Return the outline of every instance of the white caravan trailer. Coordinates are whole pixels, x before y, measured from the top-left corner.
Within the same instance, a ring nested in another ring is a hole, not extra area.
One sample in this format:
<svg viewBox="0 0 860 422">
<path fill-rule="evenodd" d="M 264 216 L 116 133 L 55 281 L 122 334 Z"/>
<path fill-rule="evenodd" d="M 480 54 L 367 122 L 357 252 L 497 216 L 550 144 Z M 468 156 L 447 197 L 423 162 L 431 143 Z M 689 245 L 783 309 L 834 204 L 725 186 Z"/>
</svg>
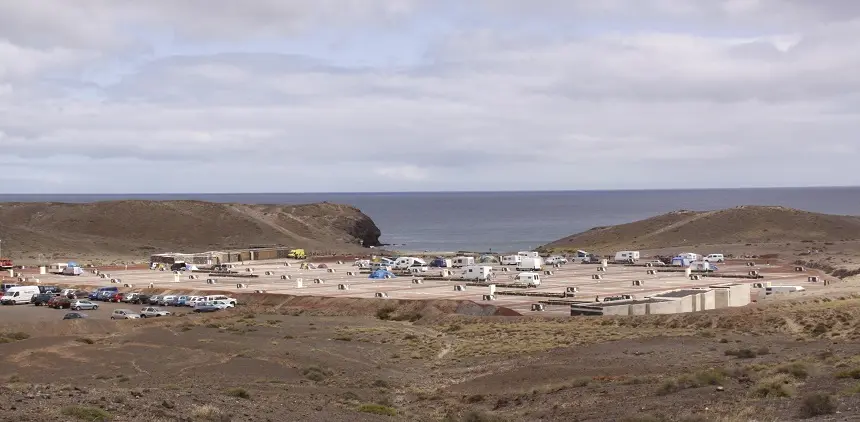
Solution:
<svg viewBox="0 0 860 422">
<path fill-rule="evenodd" d="M 540 271 L 542 268 L 542 259 L 539 257 L 535 258 L 523 258 L 516 268 L 519 271 Z"/>
<path fill-rule="evenodd" d="M 485 266 L 471 265 L 463 268 L 463 271 L 461 275 L 462 279 L 470 280 L 489 281 L 493 277 L 492 272 L 492 266 Z"/>
<path fill-rule="evenodd" d="M 538 287 L 541 282 L 539 274 L 532 272 L 522 272 L 517 275 L 514 280 L 518 283 L 522 283 L 527 285 L 531 287 Z"/>
<path fill-rule="evenodd" d="M 460 268 L 475 265 L 475 258 L 473 257 L 459 256 L 454 258 L 452 266 L 455 268 Z"/>
<path fill-rule="evenodd" d="M 615 261 L 621 261 L 640 260 L 640 251 L 620 251 L 615 254 Z"/>
<path fill-rule="evenodd" d="M 518 256 L 525 258 L 536 258 L 540 257 L 539 253 L 534 251 L 520 251 L 519 253 L 518 251 Z"/>
<path fill-rule="evenodd" d="M 427 266 L 426 262 L 422 259 L 411 257 L 401 257 L 394 261 L 393 268 L 403 270 L 414 266 L 418 267 L 422 267 Z"/>
<path fill-rule="evenodd" d="M 510 255 L 508 256 L 503 256 L 501 260 L 501 264 L 504 265 L 517 265 L 521 263 L 522 257 L 518 255 Z"/>
</svg>

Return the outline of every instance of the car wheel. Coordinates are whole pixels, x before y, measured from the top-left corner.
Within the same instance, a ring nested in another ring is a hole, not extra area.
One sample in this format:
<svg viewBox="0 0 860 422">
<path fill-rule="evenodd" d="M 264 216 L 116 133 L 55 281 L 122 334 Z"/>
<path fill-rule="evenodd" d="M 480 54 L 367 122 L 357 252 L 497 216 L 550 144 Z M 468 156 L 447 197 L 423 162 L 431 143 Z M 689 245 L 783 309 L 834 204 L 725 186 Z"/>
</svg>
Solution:
<svg viewBox="0 0 860 422">
<path fill-rule="evenodd" d="M 74 307 L 73 310 L 79 311 L 81 309 L 78 305 L 78 307 Z"/>
<path fill-rule="evenodd" d="M 97 304 L 96 306 L 95 304 L 92 309 L 95 310 L 99 309 L 98 308 Z"/>
<path fill-rule="evenodd" d="M 145 315 L 141 315 L 142 320 L 143 319 L 147 318 L 147 316 Z"/>
</svg>

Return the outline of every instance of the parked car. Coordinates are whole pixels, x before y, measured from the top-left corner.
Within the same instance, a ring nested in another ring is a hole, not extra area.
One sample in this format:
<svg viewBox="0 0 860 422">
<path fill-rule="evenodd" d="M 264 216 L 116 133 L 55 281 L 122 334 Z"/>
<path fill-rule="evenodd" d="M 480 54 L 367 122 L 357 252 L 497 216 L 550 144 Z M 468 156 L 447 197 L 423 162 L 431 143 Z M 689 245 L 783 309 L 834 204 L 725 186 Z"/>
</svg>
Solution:
<svg viewBox="0 0 860 422">
<path fill-rule="evenodd" d="M 116 291 L 99 291 L 101 292 L 97 292 L 96 300 L 101 301 L 109 301 L 112 297 L 116 295 Z"/>
<path fill-rule="evenodd" d="M 138 296 L 138 293 L 128 292 L 122 294 L 122 296 L 120 300 L 122 303 L 131 303 L 134 298 Z"/>
<path fill-rule="evenodd" d="M 133 311 L 126 309 L 117 309 L 112 312 L 111 319 L 138 319 L 141 317 L 140 314 L 134 313 Z"/>
<path fill-rule="evenodd" d="M 198 303 L 202 302 L 206 302 L 205 297 L 197 296 L 193 296 L 192 298 L 186 301 L 186 306 L 194 308 Z"/>
<path fill-rule="evenodd" d="M 134 304 L 149 304 L 150 296 L 151 295 L 141 294 L 136 294 L 136 296 L 129 301 L 129 303 Z"/>
<path fill-rule="evenodd" d="M 86 291 L 80 290 L 72 290 L 68 293 L 61 295 L 68 298 L 69 299 L 84 299 L 88 298 L 91 294 L 91 293 Z"/>
<path fill-rule="evenodd" d="M 169 304 L 175 301 L 177 297 L 178 296 L 172 295 L 164 295 L 166 296 L 162 296 L 157 305 L 164 306 L 169 306 Z"/>
<path fill-rule="evenodd" d="M 122 293 L 117 293 L 110 295 L 106 298 L 108 302 L 117 303 L 121 303 L 124 296 L 124 294 Z"/>
<path fill-rule="evenodd" d="M 39 289 L 41 293 L 45 294 L 49 293 L 58 294 L 61 290 L 59 287 L 55 286 L 39 286 Z"/>
<path fill-rule="evenodd" d="M 34 296 L 31 300 L 31 303 L 36 306 L 42 306 L 47 305 L 49 301 L 53 298 L 58 297 L 52 293 L 45 293 Z"/>
<path fill-rule="evenodd" d="M 214 305 L 220 308 L 218 309 L 225 309 L 234 307 L 235 306 L 231 303 L 223 300 L 218 300 L 210 302 Z"/>
<path fill-rule="evenodd" d="M 197 313 L 210 312 L 216 312 L 222 309 L 216 306 L 211 302 L 197 302 L 192 311 Z"/>
<path fill-rule="evenodd" d="M 70 307 L 74 310 L 80 310 L 84 309 L 91 310 L 97 310 L 99 306 L 95 303 L 91 302 L 87 300 L 80 299 L 72 301 Z"/>
<path fill-rule="evenodd" d="M 167 316 L 171 315 L 171 312 L 163 310 L 157 307 L 146 307 L 141 309 L 140 314 L 141 318 L 159 317 L 163 316 Z"/>
<path fill-rule="evenodd" d="M 184 306 L 186 302 L 191 296 L 181 295 L 183 296 L 178 296 L 175 301 L 170 305 L 174 306 Z"/>
<path fill-rule="evenodd" d="M 83 319 L 90 317 L 86 314 L 78 312 L 69 312 L 64 315 L 63 320 L 82 319 Z"/>
<path fill-rule="evenodd" d="M 71 305 L 71 300 L 65 297 L 57 297 L 48 302 L 48 306 L 52 308 L 59 309 L 70 309 Z"/>
<path fill-rule="evenodd" d="M 163 297 L 162 295 L 153 295 L 149 297 L 148 304 L 153 305 L 159 305 L 159 304 Z"/>
</svg>

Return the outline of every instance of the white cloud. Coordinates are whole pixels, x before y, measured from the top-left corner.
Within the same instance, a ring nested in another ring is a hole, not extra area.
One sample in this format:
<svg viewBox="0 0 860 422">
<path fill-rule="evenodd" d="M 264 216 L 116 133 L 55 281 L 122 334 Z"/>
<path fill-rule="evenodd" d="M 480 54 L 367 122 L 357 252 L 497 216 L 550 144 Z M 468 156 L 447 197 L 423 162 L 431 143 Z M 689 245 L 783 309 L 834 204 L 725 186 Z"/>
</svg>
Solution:
<svg viewBox="0 0 860 422">
<path fill-rule="evenodd" d="M 860 129 L 860 52 L 854 44 L 860 33 L 860 8 L 854 2 L 622 0 L 595 2 L 581 0 L 477 1 L 468 10 L 459 3 L 400 0 L 200 2 L 196 0 L 136 2 L 84 0 L 74 4 L 0 0 L 0 144 L 5 154 L 28 163 L 17 177 L 0 176 L 7 191 L 277 191 L 298 189 L 290 180 L 302 179 L 301 189 L 310 191 L 460 189 L 547 189 L 846 184 L 860 184 L 860 176 L 848 170 L 860 156 L 854 136 Z M 351 55 L 381 58 L 389 54 L 422 58 L 370 66 L 359 66 Z M 298 55 L 295 45 L 340 32 L 342 45 L 309 47 Z M 405 37 L 409 52 L 383 48 L 387 37 Z M 825 169 L 809 169 L 803 164 L 812 158 L 829 161 Z M 49 166 L 43 177 L 31 170 Z"/>
</svg>

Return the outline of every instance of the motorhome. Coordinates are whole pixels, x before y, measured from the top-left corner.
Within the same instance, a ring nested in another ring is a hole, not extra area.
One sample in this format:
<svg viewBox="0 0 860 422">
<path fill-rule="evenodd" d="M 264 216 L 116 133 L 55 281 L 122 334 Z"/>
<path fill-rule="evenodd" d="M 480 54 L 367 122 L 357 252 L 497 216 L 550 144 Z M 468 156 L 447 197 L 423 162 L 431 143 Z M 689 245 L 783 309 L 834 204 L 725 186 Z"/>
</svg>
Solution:
<svg viewBox="0 0 860 422">
<path fill-rule="evenodd" d="M 562 256 L 549 256 L 545 261 L 546 265 L 563 264 L 567 264 L 568 262 L 567 258 L 566 258 Z"/>
<path fill-rule="evenodd" d="M 519 271 L 540 271 L 542 268 L 542 259 L 539 257 L 535 258 L 523 258 L 516 268 Z"/>
<path fill-rule="evenodd" d="M 690 268 L 695 271 L 716 271 L 717 267 L 711 262 L 705 261 L 694 261 L 689 264 Z"/>
<path fill-rule="evenodd" d="M 370 267 L 371 271 L 380 270 L 391 271 L 392 267 L 391 264 L 383 262 L 374 262 L 369 265 L 371 266 Z"/>
<path fill-rule="evenodd" d="M 470 266 L 475 266 L 475 257 L 458 256 L 453 259 L 453 268 L 460 268 Z"/>
<path fill-rule="evenodd" d="M 710 254 L 703 259 L 704 261 L 721 263 L 725 261 L 725 258 L 723 254 Z"/>
<path fill-rule="evenodd" d="M 620 251 L 615 254 L 615 261 L 635 261 L 640 259 L 640 251 Z"/>
<path fill-rule="evenodd" d="M 68 265 L 67 263 L 55 263 L 50 265 L 46 272 L 49 272 L 55 274 L 62 273 L 65 268 L 69 266 Z"/>
<path fill-rule="evenodd" d="M 465 267 L 464 266 L 461 276 L 462 279 L 468 280 L 472 280 L 489 281 L 493 277 L 492 268 L 491 266 L 470 265 Z"/>
<path fill-rule="evenodd" d="M 2 297 L 0 297 L 0 303 L 5 305 L 28 304 L 33 297 L 41 293 L 38 286 L 15 286 L 6 290 Z"/>
<path fill-rule="evenodd" d="M 539 274 L 532 272 L 524 272 L 520 273 L 514 278 L 515 282 L 525 284 L 531 287 L 538 287 L 541 282 Z"/>
<path fill-rule="evenodd" d="M 539 253 L 534 251 L 522 251 L 518 252 L 518 256 L 520 256 L 524 258 L 536 258 L 540 257 Z"/>
<path fill-rule="evenodd" d="M 448 259 L 440 257 L 436 257 L 430 264 L 430 267 L 441 268 L 449 268 L 453 267 L 453 263 L 452 259 Z"/>
<path fill-rule="evenodd" d="M 419 258 L 409 257 L 401 257 L 394 261 L 393 267 L 396 269 L 403 270 L 409 269 L 411 267 L 426 267 L 427 265 L 425 261 Z"/>
<path fill-rule="evenodd" d="M 517 265 L 521 262 L 522 258 L 522 256 L 518 255 L 511 255 L 507 256 L 503 256 L 501 259 L 501 264 L 504 265 Z"/>
<path fill-rule="evenodd" d="M 76 266 L 66 266 L 62 271 L 62 275 L 75 276 L 79 276 L 83 274 L 83 270 L 80 267 Z"/>
</svg>

